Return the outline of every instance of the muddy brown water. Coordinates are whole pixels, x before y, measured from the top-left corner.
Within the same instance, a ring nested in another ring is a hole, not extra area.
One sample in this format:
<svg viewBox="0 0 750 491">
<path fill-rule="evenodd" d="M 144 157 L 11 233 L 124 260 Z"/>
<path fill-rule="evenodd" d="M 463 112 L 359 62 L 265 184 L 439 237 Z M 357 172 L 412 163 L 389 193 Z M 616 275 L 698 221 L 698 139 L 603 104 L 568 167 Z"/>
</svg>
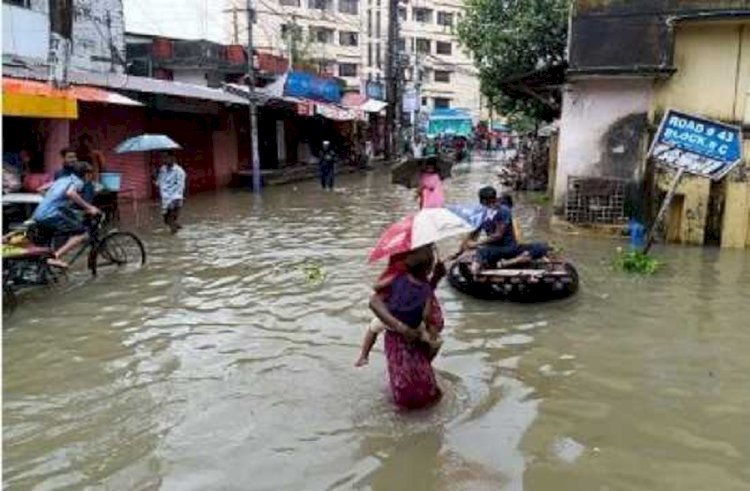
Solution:
<svg viewBox="0 0 750 491">
<path fill-rule="evenodd" d="M 410 414 L 396 412 L 389 401 L 381 341 L 367 368 L 352 368 L 369 315 L 365 303 L 379 267 L 366 264 L 366 255 L 382 228 L 414 206 L 409 192 L 389 187 L 386 175 L 374 174 L 341 178 L 337 192 L 324 194 L 312 183 L 269 189 L 260 201 L 243 192 L 226 192 L 189 198 L 185 214 L 186 229 L 173 238 L 155 226 L 141 231 L 151 254 L 146 269 L 105 275 L 94 280 L 79 272 L 63 287 L 24 295 L 17 311 L 3 325 L 3 465 L 5 489 L 328 490 L 750 490 L 750 255 L 742 251 L 669 247 L 655 251 L 668 263 L 660 275 L 644 280 L 613 273 L 608 263 L 618 242 L 549 234 L 537 206 L 522 199 L 517 211 L 527 233 L 560 243 L 579 267 L 583 288 L 575 298 L 543 305 L 518 305 L 471 300 L 442 284 L 439 293 L 447 313 L 445 348 L 435 363 L 446 397 L 435 409 Z M 475 161 L 473 172 L 459 172 L 446 189 L 451 201 L 473 201 L 476 190 L 494 175 L 485 163 Z"/>
</svg>

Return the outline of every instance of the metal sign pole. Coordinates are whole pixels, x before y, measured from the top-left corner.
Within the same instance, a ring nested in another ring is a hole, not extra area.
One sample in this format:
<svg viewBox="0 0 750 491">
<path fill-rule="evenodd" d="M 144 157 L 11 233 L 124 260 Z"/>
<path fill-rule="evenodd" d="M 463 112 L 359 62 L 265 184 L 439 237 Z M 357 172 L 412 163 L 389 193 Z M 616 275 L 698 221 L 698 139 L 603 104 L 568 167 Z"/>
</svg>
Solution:
<svg viewBox="0 0 750 491">
<path fill-rule="evenodd" d="M 673 199 L 680 182 L 685 172 L 685 168 L 681 167 L 677 172 L 663 201 L 660 209 L 654 222 L 649 230 L 644 248 L 642 253 L 647 254 L 654 242 L 656 233 Z"/>
</svg>

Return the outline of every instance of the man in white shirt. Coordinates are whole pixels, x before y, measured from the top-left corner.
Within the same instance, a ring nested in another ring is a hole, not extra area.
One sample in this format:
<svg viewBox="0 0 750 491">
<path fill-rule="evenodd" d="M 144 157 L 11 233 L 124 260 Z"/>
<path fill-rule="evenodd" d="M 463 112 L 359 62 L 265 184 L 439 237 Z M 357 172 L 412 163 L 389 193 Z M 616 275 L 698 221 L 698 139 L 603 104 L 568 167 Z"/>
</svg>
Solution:
<svg viewBox="0 0 750 491">
<path fill-rule="evenodd" d="M 173 151 L 167 151 L 162 154 L 162 158 L 163 164 L 160 168 L 156 183 L 158 185 L 161 198 L 163 215 L 165 223 L 169 228 L 171 233 L 174 234 L 182 227 L 178 222 L 180 210 L 183 204 L 184 196 L 186 174 L 182 167 L 177 163 L 175 155 Z"/>
</svg>

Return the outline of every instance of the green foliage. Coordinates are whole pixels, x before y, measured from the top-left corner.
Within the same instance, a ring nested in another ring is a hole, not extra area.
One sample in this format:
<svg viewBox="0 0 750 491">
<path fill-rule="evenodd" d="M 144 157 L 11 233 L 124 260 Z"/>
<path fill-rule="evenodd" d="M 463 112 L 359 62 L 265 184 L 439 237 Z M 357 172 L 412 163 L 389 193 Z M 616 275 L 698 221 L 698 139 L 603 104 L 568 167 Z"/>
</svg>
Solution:
<svg viewBox="0 0 750 491">
<path fill-rule="evenodd" d="M 551 200 L 550 196 L 545 192 L 530 192 L 528 195 L 528 199 L 531 204 L 542 206 L 549 204 Z"/>
<path fill-rule="evenodd" d="M 324 267 L 321 263 L 317 262 L 308 262 L 302 265 L 302 272 L 304 277 L 307 284 L 311 286 L 317 286 L 323 283 L 327 276 Z"/>
<path fill-rule="evenodd" d="M 543 120 L 548 110 L 544 103 L 532 98 L 520 98 L 502 92 L 498 85 L 499 81 L 529 73 L 564 61 L 567 42 L 567 22 L 570 0 L 465 0 L 466 14 L 458 26 L 459 39 L 472 54 L 479 70 L 483 93 L 489 98 L 494 108 L 520 126 L 528 126 L 528 119 L 535 121 Z"/>
<path fill-rule="evenodd" d="M 623 251 L 622 248 L 618 248 L 617 253 L 612 263 L 616 269 L 629 273 L 645 275 L 653 275 L 663 264 L 656 259 L 638 250 Z"/>
<path fill-rule="evenodd" d="M 314 62 L 310 53 L 312 41 L 310 37 L 304 35 L 304 29 L 294 22 L 287 25 L 287 29 L 282 34 L 282 38 L 289 48 L 293 62 L 295 66 L 304 67 L 314 66 Z"/>
</svg>

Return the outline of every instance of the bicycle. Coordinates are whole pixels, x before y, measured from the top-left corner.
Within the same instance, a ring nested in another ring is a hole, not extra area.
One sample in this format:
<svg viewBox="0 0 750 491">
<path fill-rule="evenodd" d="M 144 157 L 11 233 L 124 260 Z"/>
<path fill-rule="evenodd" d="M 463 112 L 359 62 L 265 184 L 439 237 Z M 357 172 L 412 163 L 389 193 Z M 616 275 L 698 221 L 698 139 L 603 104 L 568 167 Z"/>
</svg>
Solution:
<svg viewBox="0 0 750 491">
<path fill-rule="evenodd" d="M 54 257 L 53 251 L 58 243 L 67 239 L 64 235 L 46 229 L 31 221 L 25 229 L 16 232 L 8 239 L 9 245 L 3 244 L 3 307 L 12 311 L 17 303 L 17 290 L 28 287 L 45 286 L 56 283 L 66 276 L 66 270 L 50 265 L 48 260 Z M 92 276 L 97 276 L 100 270 L 111 266 L 117 268 L 130 264 L 140 267 L 146 263 L 146 250 L 140 238 L 134 233 L 110 228 L 109 220 L 101 214 L 91 222 L 86 240 L 77 249 L 69 263 L 71 267 L 78 259 L 88 252 L 87 268 L 91 271 Z M 14 242 L 25 246 L 13 246 Z"/>
</svg>

